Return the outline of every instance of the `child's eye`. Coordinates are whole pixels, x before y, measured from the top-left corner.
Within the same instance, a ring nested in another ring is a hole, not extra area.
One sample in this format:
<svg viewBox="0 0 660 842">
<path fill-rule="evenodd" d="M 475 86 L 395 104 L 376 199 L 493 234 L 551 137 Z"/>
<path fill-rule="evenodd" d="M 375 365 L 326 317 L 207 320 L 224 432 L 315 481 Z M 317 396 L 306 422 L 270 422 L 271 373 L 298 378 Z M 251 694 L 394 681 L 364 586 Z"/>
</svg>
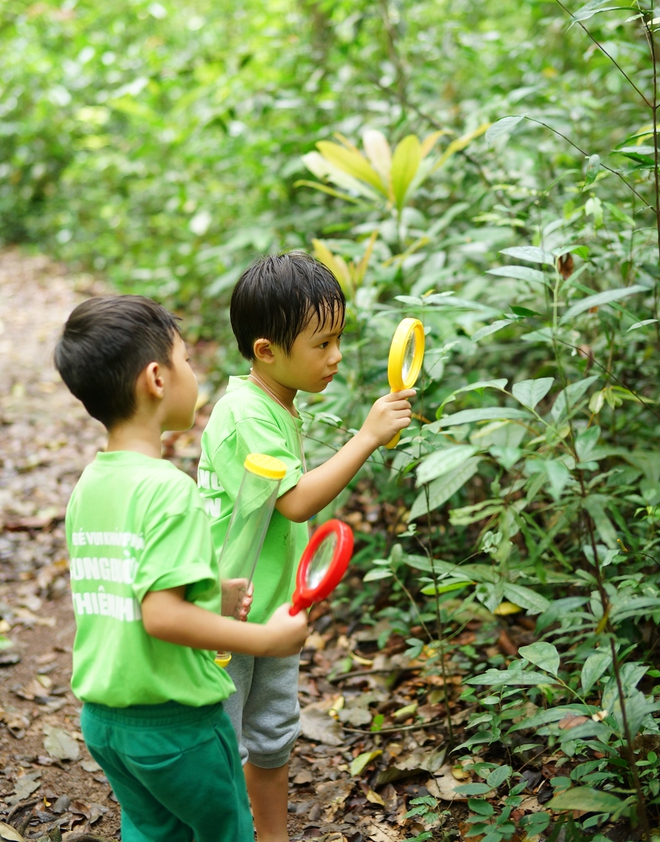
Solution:
<svg viewBox="0 0 660 842">
<path fill-rule="evenodd" d="M 328 346 L 328 342 L 324 342 L 319 345 L 319 348 L 323 349 L 327 347 Z"/>
</svg>

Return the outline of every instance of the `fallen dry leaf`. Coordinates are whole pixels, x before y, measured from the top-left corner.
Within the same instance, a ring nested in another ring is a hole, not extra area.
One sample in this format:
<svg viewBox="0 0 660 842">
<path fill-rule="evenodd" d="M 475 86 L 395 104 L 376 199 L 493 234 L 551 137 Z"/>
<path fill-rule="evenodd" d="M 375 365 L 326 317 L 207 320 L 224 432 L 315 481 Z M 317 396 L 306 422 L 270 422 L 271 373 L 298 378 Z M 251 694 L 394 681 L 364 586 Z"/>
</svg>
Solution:
<svg viewBox="0 0 660 842">
<path fill-rule="evenodd" d="M 576 727 L 588 721 L 589 717 L 578 714 L 569 714 L 559 721 L 558 726 L 561 729 L 568 729 Z"/>
<path fill-rule="evenodd" d="M 311 740 L 334 746 L 342 745 L 344 741 L 341 727 L 339 723 L 329 715 L 327 707 L 322 703 L 312 703 L 301 709 L 301 731 L 304 736 Z"/>
<path fill-rule="evenodd" d="M 80 753 L 80 748 L 78 743 L 65 729 L 45 725 L 43 729 L 45 737 L 44 742 L 44 746 L 50 756 L 63 760 L 78 760 Z"/>
</svg>

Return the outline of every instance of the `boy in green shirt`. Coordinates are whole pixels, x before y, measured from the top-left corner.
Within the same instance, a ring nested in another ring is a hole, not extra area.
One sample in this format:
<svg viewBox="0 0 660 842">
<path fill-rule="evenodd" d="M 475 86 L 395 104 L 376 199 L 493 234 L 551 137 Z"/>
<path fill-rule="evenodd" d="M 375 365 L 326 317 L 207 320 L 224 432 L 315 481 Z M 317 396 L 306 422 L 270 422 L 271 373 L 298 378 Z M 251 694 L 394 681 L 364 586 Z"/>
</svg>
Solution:
<svg viewBox="0 0 660 842">
<path fill-rule="evenodd" d="M 235 690 L 230 677 L 213 661 L 216 650 L 224 649 L 261 656 L 288 656 L 300 650 L 307 631 L 305 612 L 290 618 L 287 605 L 279 607 L 265 626 L 236 622 L 220 613 L 233 613 L 237 590 L 220 585 L 208 522 L 193 480 L 161 458 L 161 434 L 166 430 L 185 430 L 192 426 L 198 387 L 174 316 L 154 302 L 140 296 L 92 298 L 77 307 L 69 317 L 55 352 L 55 364 L 69 389 L 108 430 L 108 446 L 83 473 L 67 508 L 66 528 L 71 560 L 71 583 L 77 628 L 73 651 L 72 691 L 84 702 L 80 726 L 90 752 L 103 769 L 122 807 L 122 841 L 132 842 L 253 842 L 253 830 L 235 738 L 222 703 Z"/>
<path fill-rule="evenodd" d="M 255 573 L 251 622 L 267 623 L 280 602 L 291 598 L 297 565 L 308 538 L 306 522 L 335 498 L 375 450 L 410 423 L 412 389 L 386 395 L 375 402 L 359 432 L 325 464 L 305 473 L 300 420 L 294 401 L 297 391 L 322 392 L 332 380 L 341 361 L 340 340 L 344 325 L 345 300 L 337 280 L 324 265 L 301 252 L 262 258 L 245 271 L 234 290 L 229 314 L 240 352 L 252 365 L 248 377 L 231 377 L 226 393 L 216 405 L 203 435 L 198 484 L 212 522 L 212 535 L 217 550 L 221 548 L 241 481 L 243 460 L 251 452 L 265 453 L 283 461 L 288 466 Z M 288 758 L 299 731 L 298 684 L 298 657 L 256 657 L 235 655 L 227 668 L 238 690 L 226 707 L 237 733 L 259 842 L 287 842 Z"/>
</svg>

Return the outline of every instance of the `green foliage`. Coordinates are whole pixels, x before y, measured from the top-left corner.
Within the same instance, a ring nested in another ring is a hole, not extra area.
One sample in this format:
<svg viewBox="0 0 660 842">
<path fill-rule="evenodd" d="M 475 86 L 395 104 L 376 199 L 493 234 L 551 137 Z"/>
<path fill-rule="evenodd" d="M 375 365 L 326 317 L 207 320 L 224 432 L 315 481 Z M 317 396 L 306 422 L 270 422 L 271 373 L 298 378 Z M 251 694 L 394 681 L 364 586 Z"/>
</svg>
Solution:
<svg viewBox="0 0 660 842">
<path fill-rule="evenodd" d="M 353 596 L 353 610 L 369 602 L 379 587 L 384 618 L 434 674 L 464 673 L 464 700 L 475 706 L 461 750 L 473 759 L 469 825 L 488 842 L 548 832 L 577 842 L 617 816 L 639 823 L 644 834 L 658 817 L 658 703 L 654 700 L 660 610 L 660 468 L 657 375 L 659 253 L 657 144 L 654 11 L 632 4 L 528 2 L 292 2 L 224 4 L 124 1 L 107 9 L 83 0 L 26 5 L 10 0 L 4 8 L 0 121 L 0 235 L 43 244 L 77 266 L 106 273 L 121 289 L 144 292 L 181 306 L 194 330 L 226 336 L 226 294 L 255 252 L 307 247 L 335 272 L 349 300 L 343 365 L 326 394 L 311 397 L 305 410 L 309 463 L 326 459 L 363 420 L 372 400 L 386 389 L 386 358 L 393 329 L 405 314 L 425 323 L 427 350 L 412 422 L 395 451 L 376 454 L 361 476 L 360 500 L 383 528 L 364 534 L 353 566 L 364 571 L 365 591 Z M 518 817 L 523 789 L 518 770 L 544 751 L 557 758 L 553 797 L 543 812 Z M 460 644 L 459 634 L 471 622 L 492 643 L 518 614 L 535 629 L 515 658 Z M 454 740 L 449 682 L 443 680 L 448 739 Z M 428 821 L 438 806 L 420 799 L 414 812 Z M 220 374 L 233 369 L 231 356 L 219 359 Z M 590 812 L 575 819 L 575 804 Z"/>
</svg>

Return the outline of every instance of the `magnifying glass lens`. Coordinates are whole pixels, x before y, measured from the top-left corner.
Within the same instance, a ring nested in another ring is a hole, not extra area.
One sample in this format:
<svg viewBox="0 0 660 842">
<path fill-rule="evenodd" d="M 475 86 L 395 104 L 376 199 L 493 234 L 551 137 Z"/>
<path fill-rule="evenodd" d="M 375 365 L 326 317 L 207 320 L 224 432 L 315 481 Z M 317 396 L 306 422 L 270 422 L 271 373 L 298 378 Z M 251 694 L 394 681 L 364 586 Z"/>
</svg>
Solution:
<svg viewBox="0 0 660 842">
<path fill-rule="evenodd" d="M 337 543 L 337 536 L 333 531 L 321 542 L 310 563 L 307 572 L 307 578 L 306 587 L 311 590 L 317 588 L 323 580 L 331 564 L 335 551 Z"/>
<path fill-rule="evenodd" d="M 402 367 L 402 377 L 403 381 L 407 381 L 410 375 L 416 355 L 416 333 L 411 332 L 406 345 Z"/>
</svg>

